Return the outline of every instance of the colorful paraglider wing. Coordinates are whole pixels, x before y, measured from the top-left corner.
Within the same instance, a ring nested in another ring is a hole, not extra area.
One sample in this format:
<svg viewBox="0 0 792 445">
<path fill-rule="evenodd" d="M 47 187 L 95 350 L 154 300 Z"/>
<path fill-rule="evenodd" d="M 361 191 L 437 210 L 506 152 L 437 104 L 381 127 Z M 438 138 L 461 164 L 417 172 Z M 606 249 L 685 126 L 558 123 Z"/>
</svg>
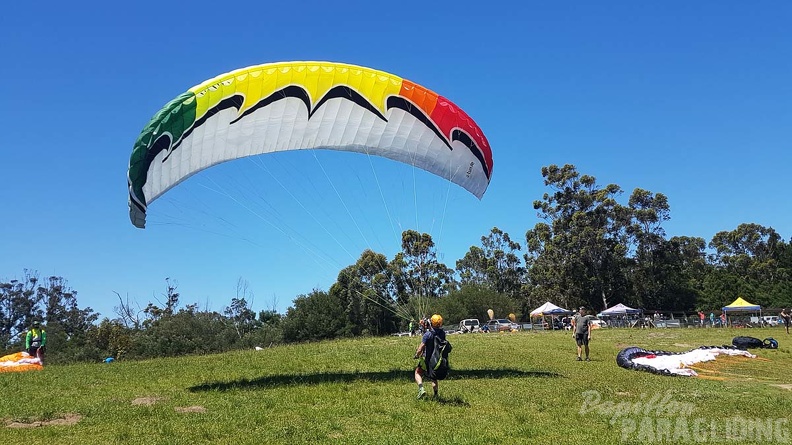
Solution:
<svg viewBox="0 0 792 445">
<path fill-rule="evenodd" d="M 618 365 L 623 368 L 644 371 L 661 375 L 676 376 L 695 376 L 699 375 L 690 366 L 700 363 L 715 360 L 719 355 L 742 356 L 754 359 L 756 356 L 743 350 L 727 346 L 704 346 L 685 352 L 651 351 L 636 347 L 628 347 L 618 353 L 616 359 Z"/>
<path fill-rule="evenodd" d="M 43 369 L 40 359 L 33 357 L 26 352 L 20 352 L 0 357 L 0 372 L 16 372 L 34 370 L 39 370 Z"/>
<path fill-rule="evenodd" d="M 421 168 L 459 185 L 481 199 L 487 189 L 493 169 L 492 153 L 487 140 L 476 123 L 452 102 L 421 86 L 391 74 L 358 66 L 326 62 L 288 62 L 254 66 L 224 74 L 197 85 L 165 105 L 145 127 L 136 141 L 130 160 L 128 175 L 130 218 L 135 226 L 144 228 L 147 206 L 160 195 L 195 173 L 222 162 L 265 153 L 301 149 L 329 149 L 364 153 L 385 157 Z"/>
</svg>

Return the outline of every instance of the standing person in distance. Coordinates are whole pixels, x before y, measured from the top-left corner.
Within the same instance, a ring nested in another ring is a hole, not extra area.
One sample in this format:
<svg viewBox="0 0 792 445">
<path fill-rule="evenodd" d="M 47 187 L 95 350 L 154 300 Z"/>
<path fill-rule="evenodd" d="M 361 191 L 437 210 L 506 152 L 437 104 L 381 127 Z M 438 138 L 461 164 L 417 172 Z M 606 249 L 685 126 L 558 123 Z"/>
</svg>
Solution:
<svg viewBox="0 0 792 445">
<path fill-rule="evenodd" d="M 39 321 L 34 321 L 31 328 L 26 335 L 25 347 L 28 354 L 39 359 L 43 364 L 43 349 L 46 344 L 46 330 L 40 326 Z"/>
<path fill-rule="evenodd" d="M 792 314 L 790 314 L 786 308 L 784 308 L 779 315 L 781 317 L 785 327 L 787 335 L 788 333 L 789 335 L 789 330 L 790 324 L 792 321 Z"/>
<path fill-rule="evenodd" d="M 443 318 L 439 314 L 435 314 L 431 317 L 430 322 L 414 355 L 414 358 L 419 360 L 418 364 L 415 369 L 414 378 L 418 386 L 418 393 L 417 398 L 422 399 L 426 393 L 423 384 L 423 379 L 424 375 L 428 369 L 427 362 L 427 357 L 431 357 L 434 349 L 435 340 L 435 336 L 439 337 L 441 340 L 445 340 L 446 334 L 442 328 L 443 324 Z M 438 381 L 435 379 L 431 379 L 434 397 L 436 398 L 438 394 Z"/>
<path fill-rule="evenodd" d="M 585 361 L 590 361 L 589 354 L 589 342 L 591 338 L 591 319 L 594 318 L 586 314 L 586 309 L 584 305 L 579 308 L 579 313 L 574 316 L 572 320 L 573 336 L 577 345 L 577 361 L 582 361 L 581 354 L 585 348 Z"/>
</svg>

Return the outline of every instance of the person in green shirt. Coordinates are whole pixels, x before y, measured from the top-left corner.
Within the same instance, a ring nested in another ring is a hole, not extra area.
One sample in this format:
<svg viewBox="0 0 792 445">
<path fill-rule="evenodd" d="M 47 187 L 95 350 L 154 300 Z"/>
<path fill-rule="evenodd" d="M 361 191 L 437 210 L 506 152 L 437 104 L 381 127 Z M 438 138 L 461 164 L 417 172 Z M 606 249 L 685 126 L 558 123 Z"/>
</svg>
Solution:
<svg viewBox="0 0 792 445">
<path fill-rule="evenodd" d="M 582 305 L 579 309 L 579 313 L 574 316 L 572 320 L 572 325 L 574 333 L 573 336 L 577 345 L 577 361 L 582 361 L 581 354 L 585 348 L 585 361 L 590 361 L 589 356 L 589 342 L 591 338 L 591 321 L 593 317 L 589 315 L 586 315 L 586 308 Z"/>
<path fill-rule="evenodd" d="M 26 350 L 31 356 L 36 357 L 43 361 L 43 349 L 46 344 L 46 331 L 37 320 L 32 324 L 32 328 L 27 332 L 25 346 Z"/>
</svg>

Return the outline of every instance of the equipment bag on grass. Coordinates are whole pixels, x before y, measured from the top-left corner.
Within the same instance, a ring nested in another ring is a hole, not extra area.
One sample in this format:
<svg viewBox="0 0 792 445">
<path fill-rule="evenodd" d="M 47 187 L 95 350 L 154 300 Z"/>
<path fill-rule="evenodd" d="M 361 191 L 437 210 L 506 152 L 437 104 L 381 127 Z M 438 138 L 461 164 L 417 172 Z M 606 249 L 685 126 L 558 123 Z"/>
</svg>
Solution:
<svg viewBox="0 0 792 445">
<path fill-rule="evenodd" d="M 732 343 L 734 347 L 744 350 L 754 348 L 777 349 L 778 345 L 777 341 L 772 338 L 766 338 L 764 341 L 757 338 L 745 336 L 739 336 L 732 339 Z"/>
<path fill-rule="evenodd" d="M 434 336 L 434 347 L 431 355 L 426 358 L 427 368 L 427 375 L 430 379 L 441 380 L 447 377 L 450 368 L 448 355 L 451 351 L 452 347 L 450 343 L 446 340 L 442 339 L 438 336 Z"/>
</svg>

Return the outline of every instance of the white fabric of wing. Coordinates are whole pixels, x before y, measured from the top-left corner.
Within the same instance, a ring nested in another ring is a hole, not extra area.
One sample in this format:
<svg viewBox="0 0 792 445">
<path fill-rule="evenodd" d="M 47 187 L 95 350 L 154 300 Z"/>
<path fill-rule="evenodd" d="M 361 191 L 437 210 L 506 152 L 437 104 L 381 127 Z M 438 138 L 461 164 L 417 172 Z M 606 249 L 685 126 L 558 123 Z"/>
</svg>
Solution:
<svg viewBox="0 0 792 445">
<path fill-rule="evenodd" d="M 699 363 L 708 362 L 716 359 L 718 355 L 743 356 L 750 358 L 755 358 L 756 356 L 746 351 L 733 349 L 717 348 L 711 348 L 709 349 L 696 349 L 682 354 L 660 355 L 653 357 L 641 357 L 633 359 L 633 363 L 649 366 L 659 370 L 667 370 L 673 374 L 691 376 L 698 375 L 695 371 L 685 367 Z"/>
<path fill-rule="evenodd" d="M 28 353 L 23 353 L 22 358 L 18 360 L 14 361 L 0 361 L 0 367 L 10 367 L 23 365 L 30 364 L 41 364 L 41 360 L 39 358 L 30 356 Z"/>
<path fill-rule="evenodd" d="M 369 111 L 350 101 L 338 98 L 329 100 L 309 119 L 305 104 L 297 98 L 285 98 L 256 111 L 229 126 L 238 116 L 236 109 L 226 109 L 217 113 L 187 136 L 164 163 L 162 161 L 168 153 L 164 151 L 157 155 L 149 170 L 147 182 L 143 188 L 148 204 L 168 190 L 197 172 L 217 164 L 242 157 L 287 150 L 322 148 L 376 155 L 418 167 L 458 184 L 478 197 L 482 196 L 488 185 L 488 180 L 478 160 L 465 145 L 459 142 L 452 143 L 453 151 L 429 128 L 410 114 L 400 109 L 391 109 L 387 115 L 388 123 L 382 120 Z"/>
</svg>

